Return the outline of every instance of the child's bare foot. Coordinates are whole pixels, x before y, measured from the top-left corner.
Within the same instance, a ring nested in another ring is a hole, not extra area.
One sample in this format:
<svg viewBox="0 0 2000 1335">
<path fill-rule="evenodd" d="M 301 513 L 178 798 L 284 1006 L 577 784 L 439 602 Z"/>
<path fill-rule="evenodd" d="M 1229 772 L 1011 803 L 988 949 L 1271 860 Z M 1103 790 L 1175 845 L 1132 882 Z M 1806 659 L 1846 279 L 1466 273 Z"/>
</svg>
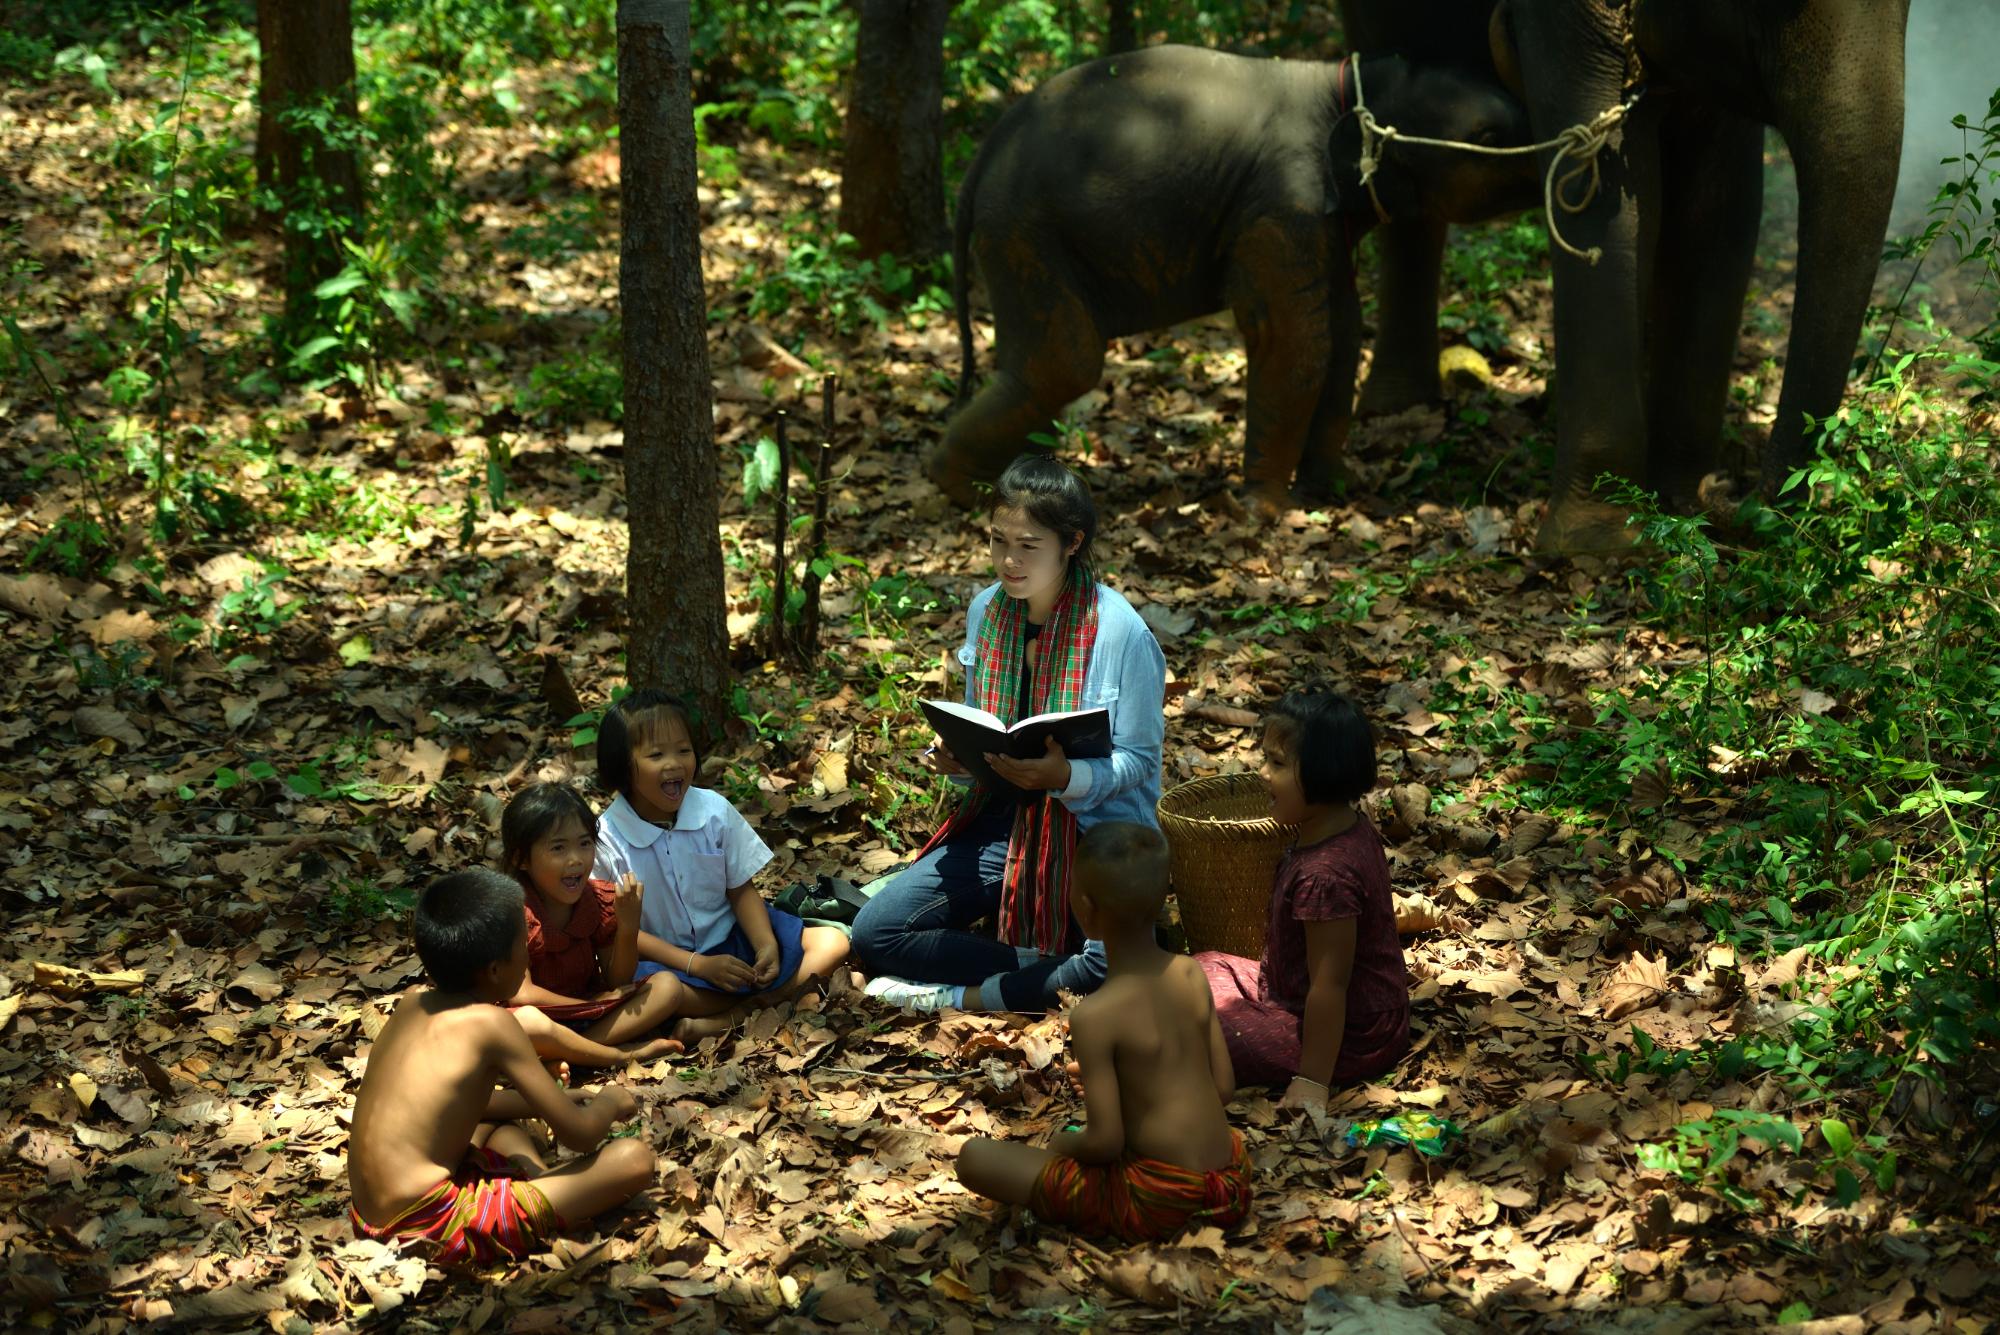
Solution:
<svg viewBox="0 0 2000 1335">
<path fill-rule="evenodd" d="M 675 1024 L 671 1032 L 673 1041 L 677 1041 L 683 1050 L 689 1050 L 706 1038 L 726 1033 L 733 1029 L 736 1023 L 735 1017 L 723 1015 L 708 1017 L 685 1017 Z"/>
<path fill-rule="evenodd" d="M 674 1037 L 661 1037 L 634 1044 L 630 1051 L 633 1058 L 640 1061 L 651 1061 L 684 1051 L 682 1040 Z"/>
</svg>

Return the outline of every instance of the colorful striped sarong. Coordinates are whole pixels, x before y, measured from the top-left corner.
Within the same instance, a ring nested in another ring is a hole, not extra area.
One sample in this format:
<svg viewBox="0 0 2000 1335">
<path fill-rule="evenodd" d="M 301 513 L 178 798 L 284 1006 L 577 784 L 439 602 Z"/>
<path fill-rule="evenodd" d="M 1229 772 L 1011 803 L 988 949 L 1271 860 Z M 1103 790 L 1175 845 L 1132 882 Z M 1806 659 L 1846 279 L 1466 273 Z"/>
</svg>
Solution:
<svg viewBox="0 0 2000 1335">
<path fill-rule="evenodd" d="M 638 989 L 636 986 L 629 986 L 608 997 L 561 1004 L 535 1005 L 548 1018 L 578 1030 L 625 1004 Z M 511 1011 L 521 1009 L 521 1005 L 510 1004 L 505 1008 Z"/>
<path fill-rule="evenodd" d="M 1160 1241 L 1194 1225 L 1231 1226 L 1244 1218 L 1249 1211 L 1251 1170 L 1243 1138 L 1232 1128 L 1232 1159 L 1224 1169 L 1201 1172 L 1153 1159 L 1130 1158 L 1103 1165 L 1086 1164 L 1065 1156 L 1054 1157 L 1043 1169 L 1030 1196 L 1029 1209 L 1043 1220 L 1065 1226 L 1086 1237 L 1113 1237 L 1126 1242 Z"/>
<path fill-rule="evenodd" d="M 522 1258 L 536 1249 L 535 1244 L 567 1227 L 541 1190 L 519 1176 L 507 1158 L 483 1146 L 471 1146 L 458 1171 L 384 1226 L 370 1226 L 350 1207 L 350 1220 L 358 1237 L 404 1244 L 420 1240 L 435 1244 L 437 1264 L 490 1264 L 505 1257 Z"/>
</svg>

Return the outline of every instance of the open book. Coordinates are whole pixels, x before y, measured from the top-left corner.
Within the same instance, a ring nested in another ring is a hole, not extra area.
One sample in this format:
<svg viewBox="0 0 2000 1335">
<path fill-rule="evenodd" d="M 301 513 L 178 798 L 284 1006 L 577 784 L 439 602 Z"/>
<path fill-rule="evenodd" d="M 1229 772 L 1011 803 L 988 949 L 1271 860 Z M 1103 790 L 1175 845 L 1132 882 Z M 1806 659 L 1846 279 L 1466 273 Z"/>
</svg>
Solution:
<svg viewBox="0 0 2000 1335">
<path fill-rule="evenodd" d="M 984 759 L 987 752 L 1023 759 L 1039 758 L 1046 752 L 1046 740 L 1052 735 L 1071 759 L 1103 759 L 1111 754 L 1110 716 L 1106 708 L 1038 714 L 1021 720 L 1010 728 L 989 712 L 956 702 L 927 700 L 921 706 L 945 749 L 980 782 L 1002 791 L 1016 787 L 1000 777 Z"/>
</svg>

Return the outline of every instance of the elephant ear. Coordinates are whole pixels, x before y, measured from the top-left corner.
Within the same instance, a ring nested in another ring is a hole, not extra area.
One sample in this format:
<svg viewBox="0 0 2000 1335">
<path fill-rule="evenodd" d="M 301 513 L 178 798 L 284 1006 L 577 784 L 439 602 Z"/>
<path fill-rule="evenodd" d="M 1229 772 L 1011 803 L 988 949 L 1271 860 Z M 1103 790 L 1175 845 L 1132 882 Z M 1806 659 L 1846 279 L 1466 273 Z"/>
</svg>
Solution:
<svg viewBox="0 0 2000 1335">
<path fill-rule="evenodd" d="M 1322 214 L 1328 216 L 1342 212 L 1344 204 L 1343 182 L 1354 182 L 1356 175 L 1355 163 L 1359 152 L 1359 126 L 1351 112 L 1342 111 L 1336 114 L 1325 140 L 1322 169 Z"/>
<path fill-rule="evenodd" d="M 1519 54 L 1514 35 L 1509 0 L 1500 0 L 1491 13 L 1488 26 L 1488 40 L 1490 55 L 1497 75 L 1503 85 L 1519 99 L 1526 101 L 1525 85 L 1521 72 Z"/>
</svg>

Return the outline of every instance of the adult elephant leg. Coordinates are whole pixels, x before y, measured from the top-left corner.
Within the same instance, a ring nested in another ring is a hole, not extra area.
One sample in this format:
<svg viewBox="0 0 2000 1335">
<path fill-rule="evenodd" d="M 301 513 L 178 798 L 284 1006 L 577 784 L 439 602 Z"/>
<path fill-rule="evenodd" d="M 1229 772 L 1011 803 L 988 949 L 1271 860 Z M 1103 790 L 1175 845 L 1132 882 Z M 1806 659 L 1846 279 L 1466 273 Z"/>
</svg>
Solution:
<svg viewBox="0 0 2000 1335">
<path fill-rule="evenodd" d="M 1327 308 L 1328 269 L 1325 236 L 1318 217 L 1303 219 L 1264 218 L 1250 224 L 1237 239 L 1224 287 L 1245 343 L 1248 371 L 1244 469 L 1245 485 L 1258 508 L 1276 513 L 1289 505 L 1289 488 L 1298 467 L 1328 369 L 1331 346 Z"/>
<path fill-rule="evenodd" d="M 1354 384 L 1358 369 L 1361 336 L 1359 298 L 1351 283 L 1342 280 L 1343 265 L 1329 284 L 1328 311 L 1332 350 L 1308 431 L 1298 472 L 1297 491 L 1303 501 L 1329 500 L 1345 474 L 1344 452 L 1354 412 Z"/>
<path fill-rule="evenodd" d="M 1649 232 L 1640 225 L 1658 206 L 1658 133 L 1662 99 L 1641 97 L 1611 134 L 1588 171 L 1574 175 L 1569 164 L 1558 164 L 1556 227 L 1569 248 L 1601 251 L 1594 265 L 1560 245 L 1551 244 L 1555 297 L 1557 461 L 1550 502 L 1537 541 L 1543 551 L 1579 552 L 1623 549 L 1633 541 L 1624 513 L 1593 495 L 1602 473 L 1642 479 L 1646 455 L 1641 274 L 1650 275 Z M 1592 0 L 1510 0 L 1495 10 L 1489 33 L 1496 63 L 1522 90 L 1536 138 L 1547 139 L 1593 120 L 1622 103 L 1628 67 L 1624 25 L 1631 7 Z M 1540 160 L 1546 172 L 1552 151 Z"/>
<path fill-rule="evenodd" d="M 1443 221 L 1408 218 L 1376 230 L 1379 257 L 1377 330 L 1370 373 L 1361 395 L 1360 412 L 1365 415 L 1385 414 L 1436 401 L 1440 397 L 1438 320 L 1440 271 L 1448 227 Z"/>
<path fill-rule="evenodd" d="M 1031 447 L 1030 434 L 1046 433 L 1068 403 L 1096 386 L 1102 375 L 1107 340 L 1073 284 L 1054 282 L 1008 289 L 1005 298 L 997 296 L 1002 284 L 995 283 L 996 375 L 950 422 L 943 440 L 928 460 L 928 476 L 956 505 L 970 507 L 977 503 L 980 484 L 991 484 L 1014 458 Z"/>
<path fill-rule="evenodd" d="M 1778 126 L 1794 156 L 1799 186 L 1799 240 L 1794 311 L 1778 414 L 1761 459 L 1764 490 L 1773 495 L 1805 458 L 1809 443 L 1804 419 L 1830 417 L 1840 405 L 1878 267 L 1895 190 L 1902 141 L 1905 3 L 1837 4 L 1819 0 L 1784 32 L 1777 65 Z"/>
<path fill-rule="evenodd" d="M 1651 228 L 1641 228 L 1641 215 L 1658 204 L 1657 144 L 1658 106 L 1640 102 L 1600 158 L 1601 183 L 1593 203 L 1580 213 L 1558 215 L 1563 236 L 1578 249 L 1601 248 L 1596 265 L 1556 248 L 1552 260 L 1556 296 L 1555 349 L 1557 364 L 1557 461 L 1549 505 L 1536 542 L 1541 551 L 1574 554 L 1624 550 L 1633 540 L 1625 511 L 1595 495 L 1597 482 L 1604 473 L 1637 480 L 1646 476 L 1647 420 L 1640 368 L 1644 366 L 1642 273 L 1649 272 Z M 1582 105 L 1549 117 L 1547 123 L 1579 123 L 1595 113 Z"/>
<path fill-rule="evenodd" d="M 1763 126 L 1717 109 L 1681 105 L 1663 117 L 1661 132 L 1661 215 L 1650 290 L 1647 395 L 1649 450 L 1647 484 L 1678 508 L 1695 508 L 1702 479 L 1714 466 L 1761 214 Z"/>
</svg>

